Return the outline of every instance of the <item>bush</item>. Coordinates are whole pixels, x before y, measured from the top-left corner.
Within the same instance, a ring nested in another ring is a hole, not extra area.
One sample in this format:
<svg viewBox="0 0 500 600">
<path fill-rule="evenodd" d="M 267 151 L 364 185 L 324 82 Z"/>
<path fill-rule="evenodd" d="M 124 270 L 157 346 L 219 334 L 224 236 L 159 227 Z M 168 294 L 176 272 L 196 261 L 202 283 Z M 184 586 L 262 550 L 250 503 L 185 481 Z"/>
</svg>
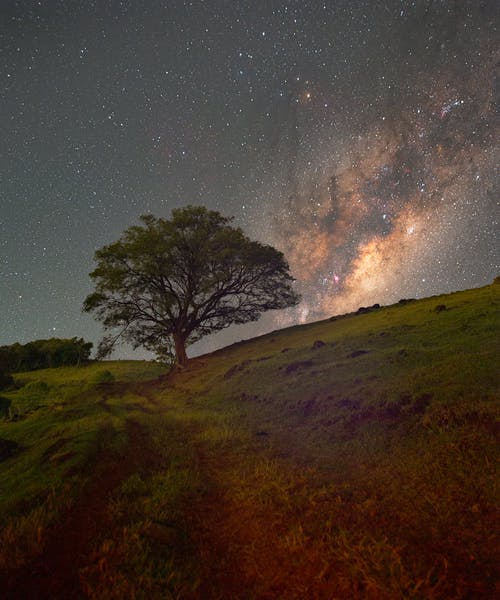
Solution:
<svg viewBox="0 0 500 600">
<path fill-rule="evenodd" d="M 11 405 L 11 400 L 7 398 L 0 396 L 0 417 L 7 417 L 9 414 L 9 409 Z"/>
<path fill-rule="evenodd" d="M 96 373 L 92 379 L 93 384 L 94 383 L 110 383 L 115 381 L 115 378 L 113 374 L 108 370 L 101 370 Z"/>
<path fill-rule="evenodd" d="M 11 375 L 7 373 L 4 373 L 0 372 L 0 390 L 6 389 L 7 388 L 13 385 L 14 381 Z"/>
<path fill-rule="evenodd" d="M 22 394 L 25 398 L 36 399 L 44 396 L 48 393 L 50 388 L 47 383 L 43 381 L 36 380 L 28 383 L 22 388 Z"/>
</svg>

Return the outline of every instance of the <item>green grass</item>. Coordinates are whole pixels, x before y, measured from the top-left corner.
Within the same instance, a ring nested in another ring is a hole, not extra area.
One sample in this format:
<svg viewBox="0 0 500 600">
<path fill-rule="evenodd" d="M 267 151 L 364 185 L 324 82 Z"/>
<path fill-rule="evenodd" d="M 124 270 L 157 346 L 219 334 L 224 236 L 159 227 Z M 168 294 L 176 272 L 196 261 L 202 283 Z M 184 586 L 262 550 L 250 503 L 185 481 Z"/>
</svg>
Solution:
<svg viewBox="0 0 500 600">
<path fill-rule="evenodd" d="M 10 455 L 0 462 L 0 511 L 6 524 L 0 536 L 0 568 L 12 568 L 20 566 L 43 549 L 44 534 L 60 513 L 69 507 L 94 469 L 100 467 L 94 463 L 96 455 L 106 446 L 119 453 L 124 441 L 124 415 L 127 407 L 121 406 L 116 416 L 104 402 L 106 390 L 99 388 L 99 383 L 92 383 L 103 369 L 103 364 L 93 364 L 85 367 L 49 369 L 14 375 L 19 389 L 1 393 L 8 406 L 0 423 L 0 438 L 16 446 Z M 153 363 L 107 362 L 106 367 L 118 381 L 139 381 L 157 376 L 165 371 Z"/>
<path fill-rule="evenodd" d="M 280 581 L 282 593 L 295 598 L 317 593 L 322 584 L 296 580 L 288 551 L 282 541 L 288 539 L 304 574 L 314 567 L 310 580 L 322 575 L 326 588 L 341 590 L 341 597 L 465 597 L 469 594 L 487 598 L 495 587 L 492 516 L 499 501 L 495 464 L 498 457 L 495 435 L 499 416 L 497 367 L 499 286 L 489 287 L 381 309 L 373 312 L 281 331 L 219 351 L 193 365 L 190 374 L 175 379 L 175 394 L 185 403 L 190 398 L 190 414 L 199 416 L 200 442 L 211 449 L 203 454 L 219 453 L 237 463 L 234 472 L 219 483 L 234 502 L 233 511 L 241 517 L 242 507 L 258 533 L 241 543 L 257 545 L 247 569 L 256 597 L 271 593 L 269 581 Z M 440 304 L 446 304 L 444 312 L 434 310 Z M 281 568 L 271 556 L 281 557 Z M 326 344 L 314 349 L 317 339 Z M 325 514 L 318 516 L 317 505 Z"/>
<path fill-rule="evenodd" d="M 20 389 L 2 394 L 0 436 L 18 446 L 0 465 L 0 509 L 7 518 L 0 547 L 0 566 L 8 570 L 30 563 L 50 540 L 50 528 L 110 466 L 123 473 L 106 498 L 106 523 L 79 569 L 84 598 L 332 598 L 469 598 L 490 598 L 495 595 L 498 538 L 495 519 L 498 502 L 498 378 L 500 285 L 494 285 L 274 332 L 192 360 L 187 369 L 153 382 L 164 371 L 154 363 L 105 362 L 78 369 L 55 369 L 16 375 Z"/>
</svg>

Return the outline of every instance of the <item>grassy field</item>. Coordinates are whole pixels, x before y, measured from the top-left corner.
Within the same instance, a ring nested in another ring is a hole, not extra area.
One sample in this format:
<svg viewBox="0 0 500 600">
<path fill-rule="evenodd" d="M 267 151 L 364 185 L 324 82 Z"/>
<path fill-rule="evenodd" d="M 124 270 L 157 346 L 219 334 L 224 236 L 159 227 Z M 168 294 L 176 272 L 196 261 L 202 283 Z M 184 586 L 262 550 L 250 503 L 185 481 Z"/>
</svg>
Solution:
<svg viewBox="0 0 500 600">
<path fill-rule="evenodd" d="M 500 284 L 411 302 L 274 332 L 193 360 L 185 371 L 168 374 L 153 362 L 111 362 L 17 374 L 17 389 L 0 394 L 0 510 L 4 521 L 0 535 L 0 585 L 8 598 L 198 598 L 203 599 L 492 598 L 499 593 L 498 459 L 499 389 L 498 373 Z"/>
</svg>

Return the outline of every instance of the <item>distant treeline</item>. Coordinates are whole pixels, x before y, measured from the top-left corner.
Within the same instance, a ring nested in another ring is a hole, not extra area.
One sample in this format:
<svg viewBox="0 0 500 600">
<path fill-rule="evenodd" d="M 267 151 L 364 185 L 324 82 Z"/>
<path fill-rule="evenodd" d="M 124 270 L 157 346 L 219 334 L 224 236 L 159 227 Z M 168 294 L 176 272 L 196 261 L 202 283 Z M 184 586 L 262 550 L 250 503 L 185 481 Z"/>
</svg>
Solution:
<svg viewBox="0 0 500 600">
<path fill-rule="evenodd" d="M 0 373 L 11 373 L 63 366 L 70 366 L 79 365 L 89 360 L 93 344 L 81 338 L 68 339 L 53 338 L 45 340 L 38 340 L 23 344 L 17 343 L 7 346 L 0 346 Z"/>
</svg>

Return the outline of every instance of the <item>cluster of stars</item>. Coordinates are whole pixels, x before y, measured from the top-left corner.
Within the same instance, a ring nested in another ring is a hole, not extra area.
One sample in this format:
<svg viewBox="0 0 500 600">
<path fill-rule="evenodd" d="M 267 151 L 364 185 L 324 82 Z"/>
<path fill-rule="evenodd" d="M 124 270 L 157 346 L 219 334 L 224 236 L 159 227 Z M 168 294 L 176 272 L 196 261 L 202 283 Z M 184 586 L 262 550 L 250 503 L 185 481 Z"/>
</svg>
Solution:
<svg viewBox="0 0 500 600">
<path fill-rule="evenodd" d="M 284 250 L 305 300 L 284 318 L 289 323 L 356 308 L 357 303 L 397 301 L 398 296 L 425 295 L 488 283 L 498 272 L 498 251 L 494 246 L 496 193 L 495 166 L 494 75 L 497 11 L 493 1 L 453 3 L 409 2 L 252 2 L 64 2 L 8 2 L 2 9 L 4 26 L 0 67 L 2 112 L 0 216 L 0 310 L 4 316 L 1 344 L 53 335 L 99 337 L 99 327 L 79 309 L 89 290 L 93 251 L 116 238 L 145 211 L 166 217 L 175 206 L 202 204 L 232 216 L 252 236 Z M 247 335 L 261 331 L 257 323 Z"/>
</svg>

